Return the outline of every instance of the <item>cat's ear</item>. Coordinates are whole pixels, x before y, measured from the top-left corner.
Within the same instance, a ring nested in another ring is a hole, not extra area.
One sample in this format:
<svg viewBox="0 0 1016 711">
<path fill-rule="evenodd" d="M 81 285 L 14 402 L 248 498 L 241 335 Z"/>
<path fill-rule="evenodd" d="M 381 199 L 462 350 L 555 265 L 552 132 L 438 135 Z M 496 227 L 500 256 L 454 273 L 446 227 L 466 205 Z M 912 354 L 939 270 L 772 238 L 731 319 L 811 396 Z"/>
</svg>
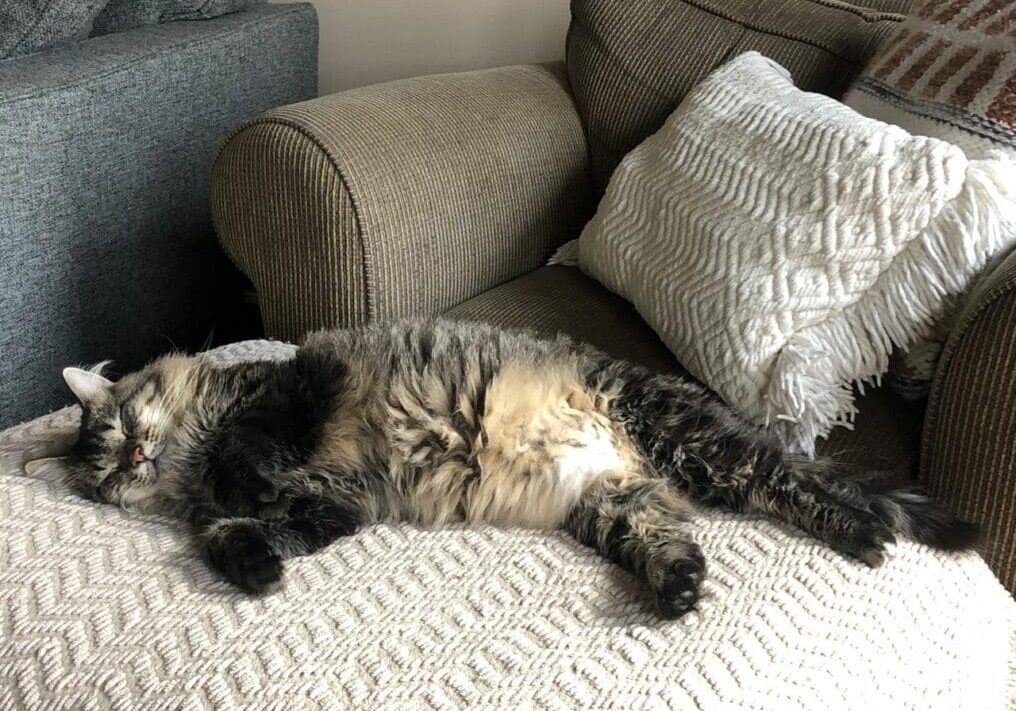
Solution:
<svg viewBox="0 0 1016 711">
<path fill-rule="evenodd" d="M 63 370 L 63 378 L 70 389 L 82 404 L 93 404 L 104 398 L 110 393 L 113 383 L 98 371 L 104 363 L 90 370 L 86 370 L 75 367 L 68 367 Z"/>
</svg>

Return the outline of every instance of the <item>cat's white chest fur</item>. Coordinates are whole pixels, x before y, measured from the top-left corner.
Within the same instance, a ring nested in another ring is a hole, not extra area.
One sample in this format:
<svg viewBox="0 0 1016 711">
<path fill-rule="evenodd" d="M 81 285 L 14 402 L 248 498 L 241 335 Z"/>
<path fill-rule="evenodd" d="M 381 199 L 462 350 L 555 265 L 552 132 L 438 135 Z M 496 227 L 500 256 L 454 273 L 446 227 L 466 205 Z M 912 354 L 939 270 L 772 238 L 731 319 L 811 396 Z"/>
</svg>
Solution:
<svg viewBox="0 0 1016 711">
<path fill-rule="evenodd" d="M 605 472 L 620 471 L 626 467 L 626 463 L 622 458 L 612 432 L 604 427 L 597 427 L 590 423 L 567 439 L 557 450 L 555 473 L 557 481 L 555 487 L 571 501 L 577 500 L 589 485 L 602 477 Z"/>
</svg>

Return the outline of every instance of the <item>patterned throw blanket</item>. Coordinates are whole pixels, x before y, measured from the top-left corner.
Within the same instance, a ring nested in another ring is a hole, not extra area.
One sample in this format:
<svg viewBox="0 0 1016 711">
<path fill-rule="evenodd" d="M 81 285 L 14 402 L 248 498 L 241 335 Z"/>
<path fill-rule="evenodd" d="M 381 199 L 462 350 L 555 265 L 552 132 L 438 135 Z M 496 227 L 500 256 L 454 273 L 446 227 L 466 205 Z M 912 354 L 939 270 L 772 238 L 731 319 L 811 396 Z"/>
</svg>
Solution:
<svg viewBox="0 0 1016 711">
<path fill-rule="evenodd" d="M 978 556 L 941 554 L 908 542 L 899 544 L 886 566 L 873 570 L 841 557 L 806 536 L 764 519 L 704 512 L 696 526 L 710 566 L 700 609 L 671 624 L 656 619 L 628 576 L 562 534 L 486 528 L 424 531 L 408 526 L 378 526 L 338 542 L 319 554 L 290 562 L 283 590 L 256 600 L 238 593 L 209 570 L 173 523 L 79 500 L 59 485 L 62 462 L 43 458 L 64 452 L 74 436 L 78 412 L 72 407 L 0 434 L 0 709 L 602 708 L 873 709 L 1001 710 L 1005 706 L 1008 644 L 1016 607 Z M 286 357 L 292 347 L 250 341 L 211 352 L 217 360 Z"/>
</svg>

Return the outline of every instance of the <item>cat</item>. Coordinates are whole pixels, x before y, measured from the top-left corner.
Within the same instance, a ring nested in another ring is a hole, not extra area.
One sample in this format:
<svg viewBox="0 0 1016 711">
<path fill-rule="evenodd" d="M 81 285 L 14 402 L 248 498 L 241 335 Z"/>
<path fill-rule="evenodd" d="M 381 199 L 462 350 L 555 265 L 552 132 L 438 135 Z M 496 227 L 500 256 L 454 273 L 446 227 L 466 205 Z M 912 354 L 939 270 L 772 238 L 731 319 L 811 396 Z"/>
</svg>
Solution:
<svg viewBox="0 0 1016 711">
<path fill-rule="evenodd" d="M 831 461 L 811 461 L 785 452 L 773 435 L 743 419 L 707 388 L 685 376 L 654 372 L 561 337 L 549 340 L 479 324 L 425 319 L 311 334 L 290 361 L 244 363 L 218 369 L 197 356 L 169 355 L 113 383 L 95 369 L 67 368 L 64 379 L 82 405 L 82 420 L 67 483 L 82 496 L 134 510 L 168 515 L 187 521 L 216 571 L 244 590 L 259 594 L 280 580 L 285 558 L 308 554 L 368 524 L 395 520 L 429 526 L 462 522 L 563 530 L 631 573 L 651 590 L 660 616 L 678 617 L 695 606 L 707 565 L 693 535 L 692 506 L 714 506 L 736 512 L 764 512 L 804 529 L 836 550 L 876 567 L 883 561 L 885 546 L 899 534 L 945 550 L 974 546 L 977 530 L 910 488 L 893 489 L 843 474 L 844 468 Z"/>
</svg>

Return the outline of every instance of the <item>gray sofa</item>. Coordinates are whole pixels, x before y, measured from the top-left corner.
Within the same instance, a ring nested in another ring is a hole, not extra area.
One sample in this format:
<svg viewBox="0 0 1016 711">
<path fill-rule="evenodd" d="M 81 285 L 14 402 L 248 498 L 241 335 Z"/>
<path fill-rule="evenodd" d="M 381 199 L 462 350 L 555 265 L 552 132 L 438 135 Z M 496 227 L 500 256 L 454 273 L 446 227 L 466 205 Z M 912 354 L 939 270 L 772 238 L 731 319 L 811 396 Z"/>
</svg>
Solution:
<svg viewBox="0 0 1016 711">
<path fill-rule="evenodd" d="M 198 347 L 232 308 L 231 301 L 240 293 L 239 276 L 222 254 L 213 235 L 208 196 L 209 170 L 217 148 L 233 126 L 271 107 L 307 99 L 316 93 L 317 19 L 310 4 L 272 5 L 209 20 L 167 23 L 67 44 L 35 54 L 0 61 L 0 428 L 65 404 L 67 396 L 58 371 L 67 363 L 87 363 L 114 356 L 124 371 L 173 346 Z M 215 336 L 228 339 L 242 334 L 224 333 L 220 324 Z"/>
</svg>

